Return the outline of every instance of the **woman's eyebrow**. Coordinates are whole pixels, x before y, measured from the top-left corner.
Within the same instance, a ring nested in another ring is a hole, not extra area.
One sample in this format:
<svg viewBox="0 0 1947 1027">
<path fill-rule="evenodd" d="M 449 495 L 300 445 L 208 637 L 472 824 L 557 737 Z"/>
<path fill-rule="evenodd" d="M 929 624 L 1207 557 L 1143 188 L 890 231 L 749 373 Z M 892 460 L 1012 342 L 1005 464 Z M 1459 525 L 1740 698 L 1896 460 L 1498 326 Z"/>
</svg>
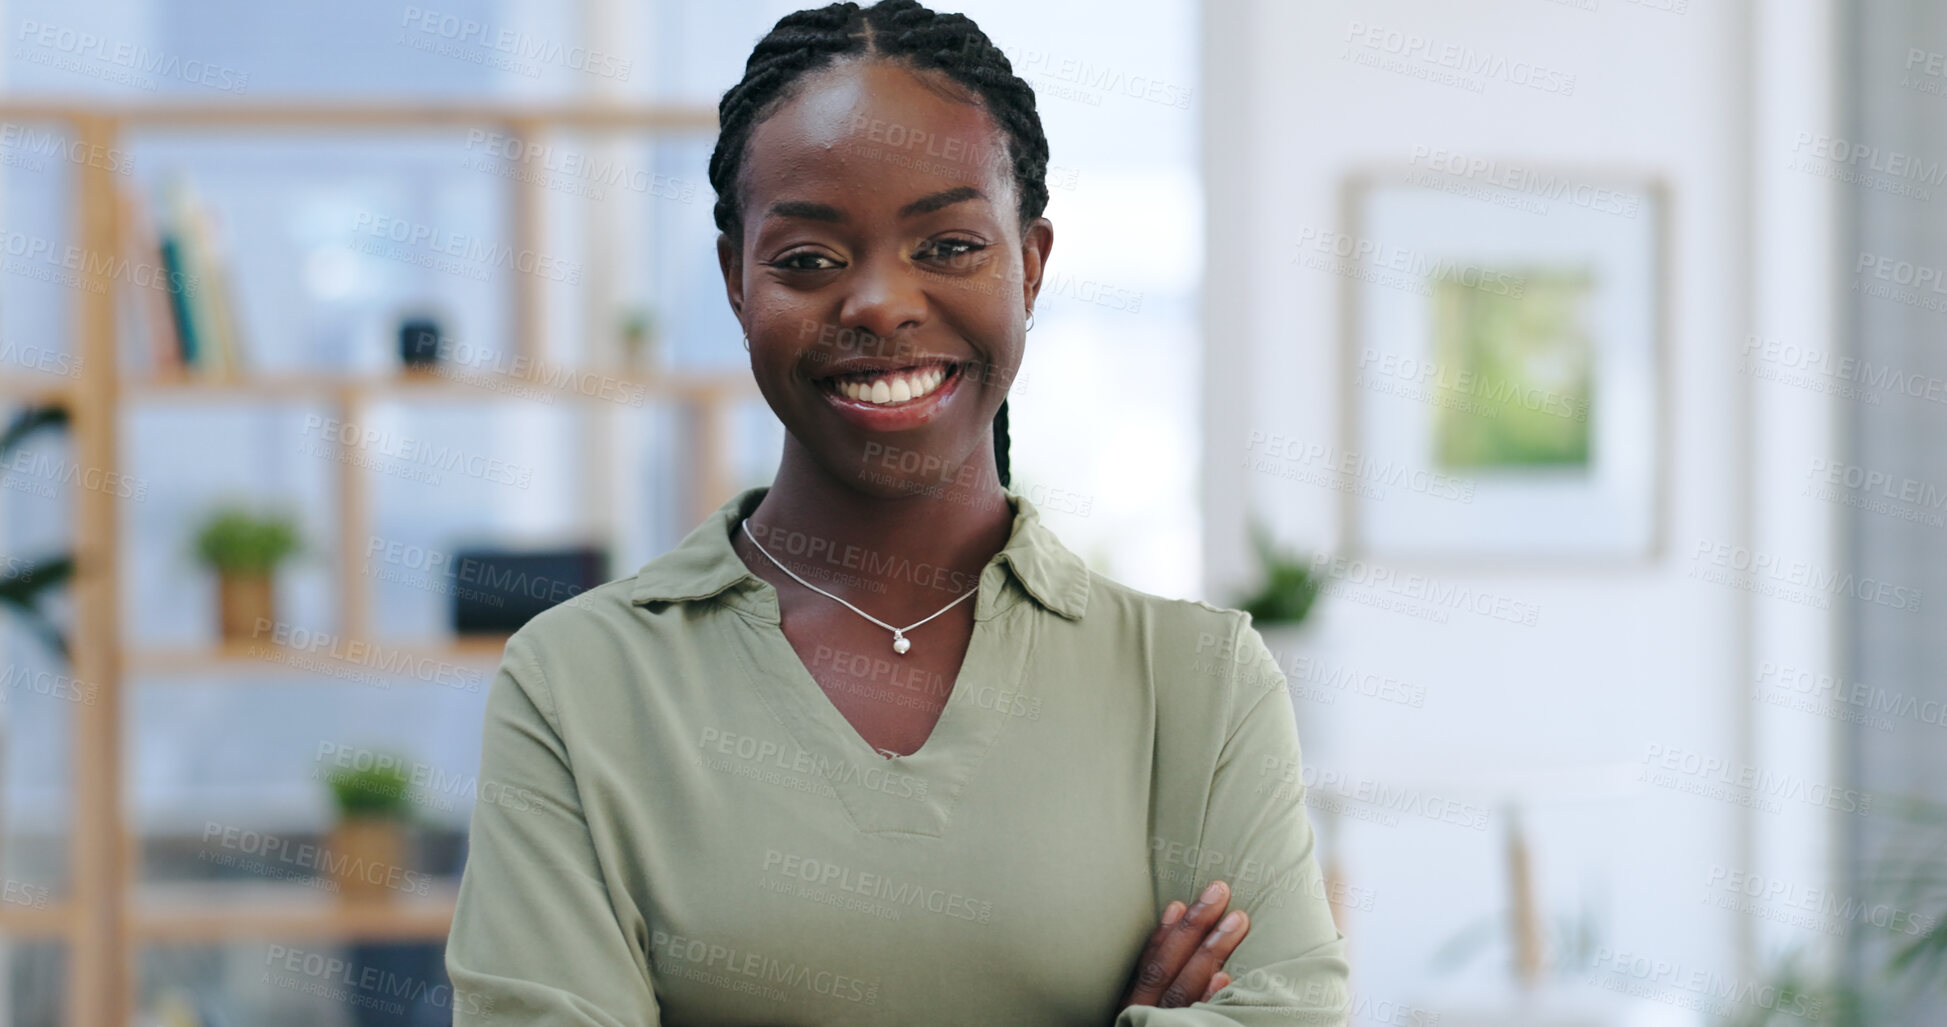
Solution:
<svg viewBox="0 0 1947 1027">
<path fill-rule="evenodd" d="M 933 212 L 954 204 L 973 199 L 985 199 L 984 195 L 979 189 L 969 186 L 961 186 L 924 197 L 900 208 L 897 215 L 902 219 Z"/>
<path fill-rule="evenodd" d="M 835 223 L 842 223 L 848 220 L 845 214 L 834 206 L 806 201 L 780 201 L 773 204 L 767 211 L 767 217 L 795 218 Z"/>
<path fill-rule="evenodd" d="M 803 219 L 831 223 L 844 223 L 850 219 L 843 211 L 831 205 L 808 201 L 784 200 L 772 204 L 767 211 L 767 217 Z M 972 199 L 986 199 L 982 190 L 969 186 L 962 186 L 925 196 L 900 208 L 896 216 L 903 219 L 934 212 L 949 206 Z"/>
</svg>

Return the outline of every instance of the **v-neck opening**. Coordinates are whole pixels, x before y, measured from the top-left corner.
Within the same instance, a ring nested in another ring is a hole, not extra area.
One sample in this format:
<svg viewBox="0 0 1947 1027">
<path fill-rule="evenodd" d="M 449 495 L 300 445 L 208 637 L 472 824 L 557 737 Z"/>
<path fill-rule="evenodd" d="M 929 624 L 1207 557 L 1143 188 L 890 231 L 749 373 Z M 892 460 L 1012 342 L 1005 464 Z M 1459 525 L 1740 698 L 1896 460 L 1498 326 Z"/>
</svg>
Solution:
<svg viewBox="0 0 1947 1027">
<path fill-rule="evenodd" d="M 901 761 L 917 761 L 930 755 L 929 750 L 937 751 L 936 741 L 952 728 L 949 718 L 954 716 L 964 690 L 962 686 L 975 664 L 986 628 L 986 622 L 975 619 L 966 650 L 956 671 L 946 699 L 934 720 L 926 737 L 914 752 L 887 757 L 884 752 L 865 739 L 856 726 L 819 683 L 783 629 L 781 600 L 778 605 L 779 618 L 766 624 L 769 633 L 790 655 L 790 662 L 796 666 L 790 676 L 795 679 L 806 703 L 820 706 L 835 733 L 848 737 L 870 757 L 891 764 Z M 983 571 L 983 580 L 975 589 L 984 588 L 987 575 Z M 775 586 L 766 581 L 765 586 L 775 591 Z M 972 601 L 977 605 L 980 599 L 977 594 Z"/>
<path fill-rule="evenodd" d="M 769 625 L 792 655 L 799 672 L 795 677 L 817 694 L 815 699 L 807 693 L 806 702 L 819 702 L 869 756 L 891 763 L 918 760 L 926 754 L 949 728 L 949 716 L 954 713 L 957 699 L 962 691 L 961 684 L 974 660 L 974 647 L 982 632 L 982 625 L 977 622 L 946 699 L 935 717 L 926 737 L 914 752 L 890 756 L 864 738 L 858 728 L 832 700 L 830 695 L 811 673 L 788 636 L 784 635 L 781 621 Z"/>
<path fill-rule="evenodd" d="M 1002 682 L 1020 682 L 1034 633 L 1030 602 L 976 622 L 953 685 L 928 737 L 914 753 L 889 758 L 870 744 L 825 692 L 782 630 L 782 619 L 746 612 L 735 620 L 749 625 L 760 641 L 755 645 L 732 645 L 758 695 L 806 752 L 830 755 L 836 763 L 829 780 L 860 832 L 892 832 L 936 836 L 944 834 L 962 791 L 984 761 L 1010 718 L 1004 710 L 981 708 L 974 693 Z M 1007 569 L 996 561 L 983 570 L 979 589 L 1008 588 Z M 1017 644 L 1001 645 L 998 638 L 1008 630 L 1023 633 Z"/>
</svg>

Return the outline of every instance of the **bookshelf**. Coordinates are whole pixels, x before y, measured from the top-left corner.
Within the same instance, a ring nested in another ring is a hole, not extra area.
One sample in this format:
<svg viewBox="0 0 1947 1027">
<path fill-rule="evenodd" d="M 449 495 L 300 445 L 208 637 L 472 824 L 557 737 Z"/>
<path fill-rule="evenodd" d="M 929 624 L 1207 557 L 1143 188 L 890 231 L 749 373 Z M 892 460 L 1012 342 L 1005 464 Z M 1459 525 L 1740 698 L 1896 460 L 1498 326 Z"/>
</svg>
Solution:
<svg viewBox="0 0 1947 1027">
<path fill-rule="evenodd" d="M 75 492 L 72 676 L 99 685 L 98 702 L 74 709 L 70 887 L 41 908 L 0 903 L 0 935 L 66 943 L 66 1021 L 85 1024 L 130 1023 L 139 945 L 157 942 L 207 944 L 236 940 L 336 942 L 445 939 L 452 919 L 455 881 L 438 880 L 428 893 L 365 906 L 295 881 L 137 882 L 139 844 L 123 806 L 125 679 L 153 675 L 319 677 L 268 647 L 134 648 L 126 644 L 120 612 L 123 571 L 121 501 L 103 489 Z M 121 472 L 120 433 L 124 413 L 152 405 L 305 402 L 328 406 L 350 421 L 369 403 L 398 400 L 522 404 L 538 402 L 432 372 L 233 375 L 216 379 L 185 373 L 128 373 L 122 365 L 117 284 L 104 269 L 87 268 L 71 295 L 73 346 L 83 370 L 72 377 L 0 374 L 0 402 L 58 404 L 68 411 L 75 460 L 101 472 Z M 0 102 L 0 120 L 56 123 L 85 145 L 115 150 L 129 130 L 175 129 L 246 133 L 418 132 L 481 128 L 526 141 L 563 130 L 653 135 L 714 133 L 716 112 L 708 106 L 292 103 L 103 105 L 86 102 Z M 730 494 L 729 421 L 733 407 L 758 395 L 748 375 L 587 369 L 644 390 L 650 401 L 679 409 L 686 460 L 684 489 L 691 523 L 713 511 Z M 363 541 L 368 535 L 371 471 L 346 460 L 335 477 L 338 622 L 347 640 L 374 640 Z M 113 172 L 76 164 L 69 198 L 75 241 L 95 253 L 122 254 L 129 232 Z M 513 274 L 507 297 L 516 355 L 540 359 L 546 296 L 538 276 Z M 511 246 L 538 250 L 549 208 L 537 182 L 507 181 Z M 444 639 L 402 647 L 492 671 L 505 639 Z M 550 404 L 585 410 L 592 396 L 517 378 L 523 389 L 551 390 Z M 594 416 L 599 431 L 609 430 L 609 417 Z"/>
</svg>

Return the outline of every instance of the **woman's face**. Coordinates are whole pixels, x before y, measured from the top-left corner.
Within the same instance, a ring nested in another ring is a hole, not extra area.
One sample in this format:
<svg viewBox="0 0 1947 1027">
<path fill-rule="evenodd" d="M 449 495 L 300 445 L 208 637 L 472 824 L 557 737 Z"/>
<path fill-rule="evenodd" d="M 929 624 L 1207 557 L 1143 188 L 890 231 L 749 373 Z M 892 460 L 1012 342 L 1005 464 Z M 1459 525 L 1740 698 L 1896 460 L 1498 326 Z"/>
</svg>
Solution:
<svg viewBox="0 0 1947 1027">
<path fill-rule="evenodd" d="M 744 237 L 718 239 L 728 297 L 750 341 L 753 372 L 761 391 L 791 435 L 833 477 L 868 495 L 895 496 L 931 489 L 985 485 L 975 475 L 991 465 L 991 422 L 1021 362 L 1026 323 L 1052 242 L 1052 225 L 1043 218 L 1022 231 L 1005 136 L 982 105 L 967 102 L 945 76 L 878 59 L 848 59 L 806 77 L 794 97 L 754 128 L 744 156 L 741 186 Z"/>
</svg>

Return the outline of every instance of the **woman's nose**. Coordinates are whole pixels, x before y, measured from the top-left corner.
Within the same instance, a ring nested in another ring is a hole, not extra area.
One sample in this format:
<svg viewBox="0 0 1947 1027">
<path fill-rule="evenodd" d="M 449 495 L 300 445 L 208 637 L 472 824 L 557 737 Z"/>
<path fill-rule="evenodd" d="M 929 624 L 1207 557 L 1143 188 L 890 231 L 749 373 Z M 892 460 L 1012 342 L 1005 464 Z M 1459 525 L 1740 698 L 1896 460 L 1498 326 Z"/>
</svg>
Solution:
<svg viewBox="0 0 1947 1027">
<path fill-rule="evenodd" d="M 927 313 L 927 297 L 920 274 L 910 263 L 893 254 L 864 260 L 854 265 L 849 291 L 840 312 L 840 322 L 843 327 L 860 329 L 880 338 L 892 338 L 902 330 L 918 326 L 924 321 Z"/>
</svg>

